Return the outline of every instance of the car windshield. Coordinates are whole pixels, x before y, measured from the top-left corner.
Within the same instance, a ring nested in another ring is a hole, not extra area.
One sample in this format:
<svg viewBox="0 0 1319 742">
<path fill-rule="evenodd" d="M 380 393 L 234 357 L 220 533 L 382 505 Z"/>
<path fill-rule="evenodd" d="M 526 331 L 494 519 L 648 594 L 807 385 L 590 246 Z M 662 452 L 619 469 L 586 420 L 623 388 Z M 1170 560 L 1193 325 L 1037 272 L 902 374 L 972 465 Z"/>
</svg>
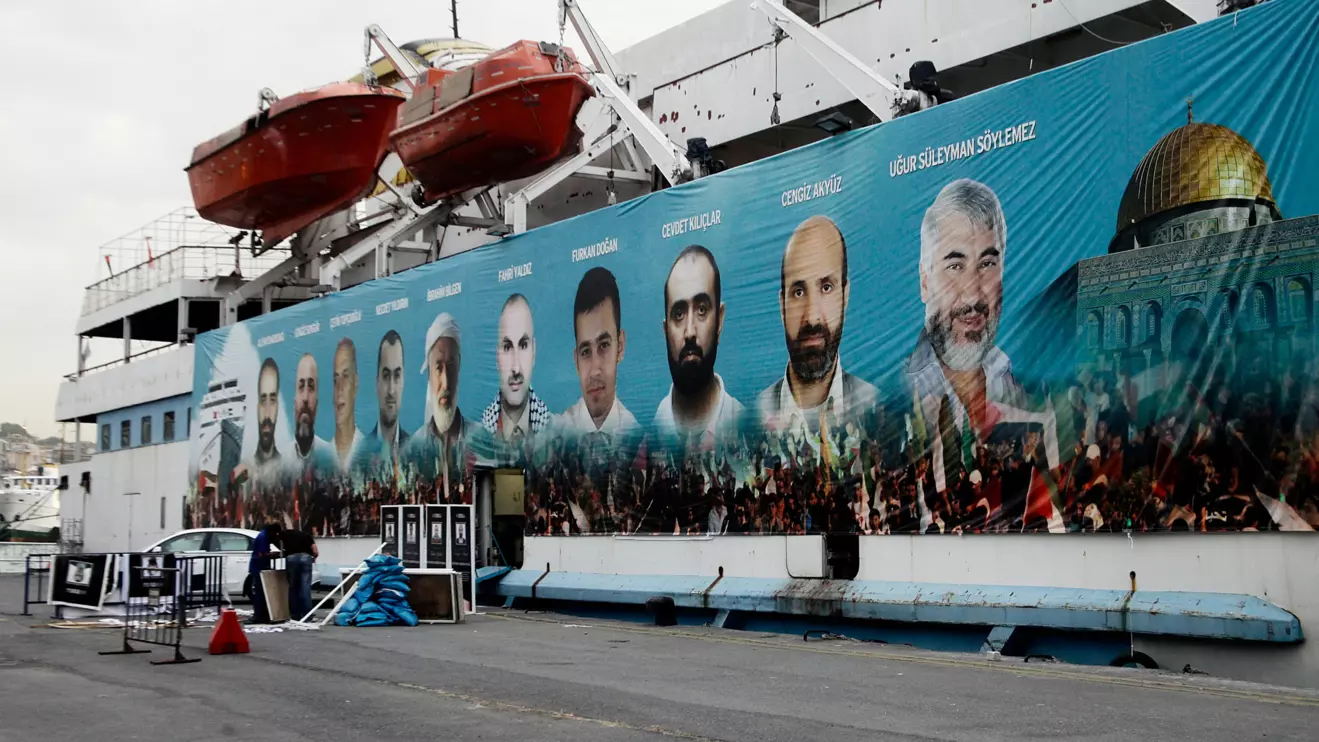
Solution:
<svg viewBox="0 0 1319 742">
<path fill-rule="evenodd" d="M 191 551 L 201 551 L 207 534 L 203 532 L 198 533 L 187 533 L 176 536 L 162 543 L 161 547 L 161 551 L 167 553 L 173 553 Z"/>
</svg>

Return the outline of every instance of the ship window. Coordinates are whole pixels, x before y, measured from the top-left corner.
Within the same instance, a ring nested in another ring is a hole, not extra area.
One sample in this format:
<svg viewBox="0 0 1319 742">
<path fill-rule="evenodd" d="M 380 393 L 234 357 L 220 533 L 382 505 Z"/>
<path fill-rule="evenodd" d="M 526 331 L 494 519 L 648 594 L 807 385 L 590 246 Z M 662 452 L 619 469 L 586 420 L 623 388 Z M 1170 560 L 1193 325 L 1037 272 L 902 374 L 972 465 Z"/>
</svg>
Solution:
<svg viewBox="0 0 1319 742">
<path fill-rule="evenodd" d="M 149 445 L 152 441 L 152 420 L 150 416 L 145 416 L 141 418 L 140 431 L 140 445 Z"/>
<path fill-rule="evenodd" d="M 100 448 L 102 451 L 106 451 L 110 450 L 111 444 L 111 425 L 107 423 L 100 426 Z"/>
<path fill-rule="evenodd" d="M 162 440 L 165 442 L 170 442 L 174 440 L 175 436 L 175 411 L 166 411 L 163 415 L 163 423 Z"/>
<path fill-rule="evenodd" d="M 120 448 L 129 448 L 131 445 L 131 421 L 125 420 L 120 423 Z"/>
<path fill-rule="evenodd" d="M 185 436 L 190 438 L 191 422 L 192 415 L 191 412 L 191 407 L 186 409 L 185 432 Z"/>
</svg>

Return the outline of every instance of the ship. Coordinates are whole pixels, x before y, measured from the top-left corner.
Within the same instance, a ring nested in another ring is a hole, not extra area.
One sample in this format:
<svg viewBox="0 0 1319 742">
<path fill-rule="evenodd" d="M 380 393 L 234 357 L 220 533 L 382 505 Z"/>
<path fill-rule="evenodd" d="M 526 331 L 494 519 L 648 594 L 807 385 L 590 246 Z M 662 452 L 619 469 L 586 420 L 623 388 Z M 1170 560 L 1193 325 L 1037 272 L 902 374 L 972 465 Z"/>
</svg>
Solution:
<svg viewBox="0 0 1319 742">
<path fill-rule="evenodd" d="M 1180 57 L 1162 46 L 1210 35 L 1224 45 L 1255 43 L 1297 28 L 1269 20 L 1296 17 L 1308 0 L 1276 0 L 1220 19 L 1216 3 L 1125 0 L 1077 3 L 988 0 L 980 13 L 959 15 L 956 4 L 866 0 L 792 3 L 791 20 L 770 0 L 729 2 L 614 55 L 581 19 L 579 3 L 563 0 L 564 15 L 582 36 L 592 94 L 575 116 L 581 139 L 534 171 L 469 194 L 453 192 L 415 156 L 416 173 L 391 151 L 369 196 L 332 216 L 337 223 L 299 232 L 271 270 L 239 279 L 179 276 L 182 298 L 150 295 L 121 274 L 92 289 L 77 334 L 122 339 L 126 330 L 178 344 L 158 360 L 179 373 L 155 389 L 155 400 L 192 395 L 194 367 L 208 398 L 197 411 L 214 417 L 193 448 L 177 450 L 193 467 L 170 488 L 220 494 L 242 436 L 232 426 L 241 415 L 215 415 L 217 389 L 196 338 L 246 319 L 314 315 L 315 301 L 370 297 L 369 317 L 417 309 L 417 299 L 389 293 L 419 269 L 480 248 L 513 250 L 536 241 L 537 230 L 617 205 L 618 218 L 664 204 L 675 216 L 646 234 L 646 251 L 706 244 L 718 252 L 735 198 L 722 188 L 750 171 L 770 182 L 798 178 L 768 199 L 777 208 L 806 212 L 861 189 L 824 168 L 807 176 L 792 170 L 807 146 L 836 155 L 827 165 L 842 172 L 862 135 L 909 126 L 948 138 L 871 166 L 866 178 L 901 179 L 934 167 L 952 175 L 989 151 L 1023 151 L 1057 135 L 1023 112 L 1101 82 L 1095 70 L 1109 64 L 1114 79 L 1145 84 Z M 1203 667 L 1220 676 L 1313 685 L 1317 649 L 1302 641 L 1301 623 L 1319 621 L 1319 593 L 1305 576 L 1259 565 L 1311 562 L 1317 552 L 1306 536 L 1272 533 L 1176 534 L 1123 531 L 1123 522 L 1067 503 L 1025 467 L 1020 484 L 1029 499 L 1018 531 L 1077 527 L 1090 535 L 979 534 L 954 522 L 940 502 L 918 514 L 922 533 L 864 537 L 856 533 L 711 535 L 718 520 L 674 519 L 670 535 L 636 533 L 636 521 L 594 538 L 562 539 L 549 533 L 593 530 L 590 516 L 570 508 L 553 509 L 539 533 L 533 520 L 476 497 L 478 573 L 482 591 L 512 603 L 562 596 L 561 609 L 606 582 L 616 590 L 591 595 L 636 609 L 663 589 L 695 621 L 808 629 L 823 619 L 842 633 L 866 610 L 873 638 L 926 644 L 1007 653 L 1034 646 L 1068 661 Z M 1308 207 L 1276 221 L 1253 148 L 1267 149 L 1249 130 L 1208 138 L 1199 122 L 1219 123 L 1249 90 L 1242 85 L 1231 98 L 1185 110 L 1135 111 L 1129 118 L 1144 125 L 1159 115 L 1160 132 L 1088 161 L 1061 156 L 1058 167 L 1084 186 L 1083 168 L 1119 156 L 1133 168 L 1111 179 L 1159 202 L 1105 217 L 1103 240 L 1125 250 L 1064 267 L 1052 290 L 1076 303 L 1055 337 L 1082 339 L 1084 376 L 1051 406 L 1017 417 L 1029 437 L 1052 415 L 1084 414 L 1129 392 L 1106 389 L 1095 375 L 1151 378 L 1146 369 L 1187 348 L 1215 348 L 1211 329 L 1228 327 L 1253 342 L 1251 358 L 1268 359 L 1313 342 L 1312 278 L 1286 267 L 1315 244 L 1315 215 Z M 138 362 L 70 379 L 61 390 L 57 419 L 84 422 L 147 403 L 91 400 L 84 391 L 102 384 L 134 389 L 154 371 Z M 1243 244 L 1253 249 L 1232 296 L 1208 297 L 1221 271 L 1207 262 Z M 1021 92 L 1018 120 L 955 122 L 939 110 L 972 111 Z M 632 260 L 612 234 L 561 246 L 583 260 Z M 442 104 L 445 75 L 385 76 L 397 64 L 376 59 L 369 76 L 410 95 L 415 82 L 439 81 Z M 1241 512 L 1208 510 L 1194 518 L 1209 530 L 1230 519 L 1256 518 L 1252 504 L 1280 497 L 1243 491 Z M 323 561 L 355 564 L 364 539 L 320 538 Z M 433 266 L 425 304 L 472 291 Z M 1079 447 L 1087 483 L 1111 480 L 1099 443 Z M 1241 461 L 1266 472 L 1271 454 L 1244 425 Z M 1197 148 L 1163 146 L 1157 172 L 1132 175 L 1146 151 L 1196 133 Z M 133 466 L 127 457 L 96 455 L 93 482 L 112 480 Z M 976 493 L 986 475 L 948 467 L 938 473 Z M 1288 497 L 1286 520 L 1302 531 L 1312 513 Z M 1196 383 L 1223 366 L 1183 364 L 1176 369 Z M 108 526 L 86 535 L 101 550 L 121 548 Z M 452 76 L 493 53 L 483 47 L 445 69 Z M 291 334 L 254 338 L 264 353 L 298 340 Z M 401 55 L 420 68 L 433 65 L 419 41 Z M 847 426 L 836 426 L 837 443 L 818 442 L 823 450 L 850 451 Z M 1050 439 L 1030 461 L 1046 470 L 1058 441 Z M 1251 309 L 1240 325 L 1224 324 L 1220 307 Z M 503 472 L 477 469 L 478 491 L 486 492 Z M 627 492 L 610 479 L 600 498 L 611 504 Z M 920 627 L 900 640 L 885 632 L 895 623 Z M 422 120 L 448 109 L 420 98 Z M 1205 617 L 1210 606 L 1237 606 L 1231 617 Z M 911 432 L 944 421 L 907 416 Z M 1092 115 L 1106 122 L 1110 101 L 1095 99 Z M 1191 304 L 1203 321 L 1173 322 Z M 1250 526 L 1269 531 L 1274 506 Z M 1015 356 L 1021 368 L 1057 360 Z M 660 373 L 630 360 L 627 374 Z M 356 348 L 358 360 L 376 356 L 374 344 Z M 1049 199 L 1042 196 L 1025 211 L 1044 212 Z M 687 201 L 694 192 L 712 196 L 708 205 Z M 779 266 L 761 271 L 778 288 Z M 421 200 L 399 189 L 420 182 Z M 482 415 L 464 404 L 464 417 L 474 424 Z M 948 460 L 975 447 L 950 445 Z M 638 514 L 641 524 L 659 522 L 654 511 Z M 320 322 L 357 322 L 348 312 Z M 1086 136 L 1110 134 L 1115 127 L 1095 126 Z M 1277 107 L 1296 105 L 1273 91 Z M 1233 62 L 1255 65 L 1260 52 Z"/>
<path fill-rule="evenodd" d="M 0 482 L 0 541 L 58 541 L 60 522 L 60 478 L 57 467 L 43 466 L 40 470 L 25 474 L 14 472 L 5 474 Z"/>
</svg>

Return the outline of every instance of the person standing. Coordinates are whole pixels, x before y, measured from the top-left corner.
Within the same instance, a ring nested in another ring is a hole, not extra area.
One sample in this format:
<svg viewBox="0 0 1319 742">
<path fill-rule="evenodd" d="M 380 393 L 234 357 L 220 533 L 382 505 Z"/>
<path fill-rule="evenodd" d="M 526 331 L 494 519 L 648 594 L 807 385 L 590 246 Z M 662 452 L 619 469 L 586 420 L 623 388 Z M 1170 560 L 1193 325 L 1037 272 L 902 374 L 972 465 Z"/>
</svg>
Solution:
<svg viewBox="0 0 1319 742">
<path fill-rule="evenodd" d="M 286 530 L 282 536 L 288 585 L 288 600 L 291 618 L 296 621 L 306 616 L 312 609 L 311 590 L 313 564 L 318 554 L 318 548 L 312 535 L 300 530 Z"/>
<path fill-rule="evenodd" d="M 265 526 L 253 541 L 249 565 L 250 593 L 253 603 L 254 615 L 251 624 L 266 624 L 271 622 L 261 577 L 262 571 L 269 568 L 271 559 L 277 556 L 277 549 L 283 527 L 276 522 Z"/>
</svg>

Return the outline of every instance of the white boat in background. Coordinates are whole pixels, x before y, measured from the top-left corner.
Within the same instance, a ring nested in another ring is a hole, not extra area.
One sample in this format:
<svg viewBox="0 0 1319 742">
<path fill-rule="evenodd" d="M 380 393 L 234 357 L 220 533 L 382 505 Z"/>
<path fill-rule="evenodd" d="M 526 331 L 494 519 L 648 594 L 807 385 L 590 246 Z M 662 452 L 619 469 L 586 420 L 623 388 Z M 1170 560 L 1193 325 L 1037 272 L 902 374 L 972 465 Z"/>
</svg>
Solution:
<svg viewBox="0 0 1319 742">
<path fill-rule="evenodd" d="M 60 503 L 59 476 L 55 467 L 40 467 L 39 473 L 26 475 L 14 473 L 4 475 L 0 488 L 0 541 L 57 540 L 60 521 Z"/>
</svg>

